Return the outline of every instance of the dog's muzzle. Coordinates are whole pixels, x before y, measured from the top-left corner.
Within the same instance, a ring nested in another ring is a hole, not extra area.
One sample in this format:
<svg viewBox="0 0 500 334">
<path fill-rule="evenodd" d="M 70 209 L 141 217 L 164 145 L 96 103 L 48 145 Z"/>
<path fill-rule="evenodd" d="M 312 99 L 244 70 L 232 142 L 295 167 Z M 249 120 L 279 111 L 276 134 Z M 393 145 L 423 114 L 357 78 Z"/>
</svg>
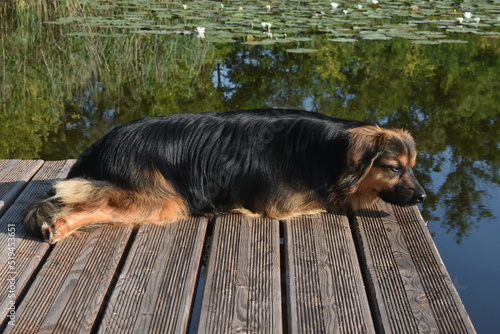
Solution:
<svg viewBox="0 0 500 334">
<path fill-rule="evenodd" d="M 413 171 L 409 168 L 407 182 L 403 182 L 395 186 L 391 189 L 383 190 L 379 193 L 380 198 L 389 203 L 401 206 L 411 206 L 416 205 L 422 203 L 426 199 L 427 195 L 425 191 L 414 176 Z"/>
</svg>

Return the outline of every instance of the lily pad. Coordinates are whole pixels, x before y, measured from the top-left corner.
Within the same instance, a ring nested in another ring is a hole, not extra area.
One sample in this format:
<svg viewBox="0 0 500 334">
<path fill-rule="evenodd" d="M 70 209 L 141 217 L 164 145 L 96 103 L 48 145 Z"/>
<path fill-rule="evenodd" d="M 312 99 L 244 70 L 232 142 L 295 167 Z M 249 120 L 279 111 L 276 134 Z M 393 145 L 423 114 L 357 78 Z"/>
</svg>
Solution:
<svg viewBox="0 0 500 334">
<path fill-rule="evenodd" d="M 336 42 L 349 43 L 358 42 L 358 40 L 353 38 L 334 38 L 332 39 L 328 39 L 329 41 Z"/>
<path fill-rule="evenodd" d="M 388 36 L 385 34 L 373 32 L 362 32 L 358 35 L 363 39 L 370 40 L 388 40 L 392 38 L 393 37 Z"/>
<path fill-rule="evenodd" d="M 244 42 L 243 44 L 252 45 L 271 45 L 276 43 L 276 40 L 272 39 L 265 39 L 263 40 L 257 40 Z"/>
<path fill-rule="evenodd" d="M 467 1 L 453 5 L 445 1 L 436 1 L 432 3 L 418 3 L 419 8 L 411 11 L 409 3 L 399 0 L 372 5 L 365 1 L 361 1 L 362 9 L 356 8 L 357 3 L 341 3 L 340 7 L 333 10 L 328 2 L 271 2 L 262 0 L 252 1 L 241 1 L 237 3 L 225 2 L 222 8 L 220 2 L 213 1 L 169 2 L 158 2 L 151 0 L 110 2 L 106 0 L 81 0 L 87 10 L 78 17 L 61 17 L 46 24 L 55 24 L 67 27 L 67 32 L 71 36 L 87 33 L 89 29 L 98 34 L 186 34 L 185 31 L 211 25 L 210 38 L 214 40 L 244 40 L 244 36 L 251 34 L 264 37 L 259 43 L 269 43 L 264 33 L 270 32 L 275 36 L 287 36 L 288 42 L 295 38 L 298 43 L 306 43 L 311 41 L 311 35 L 326 34 L 337 42 L 353 42 L 360 39 L 367 40 L 387 40 L 393 38 L 401 38 L 414 41 L 427 40 L 433 45 L 437 39 L 446 40 L 449 33 L 497 35 L 500 29 L 499 18 L 500 8 L 496 2 L 480 1 Z M 472 19 L 463 19 L 463 12 L 472 12 Z M 262 29 L 261 22 L 271 23 L 271 28 Z M 473 18 L 480 18 L 480 22 L 475 22 Z M 458 37 L 448 39 L 454 41 L 462 37 Z M 271 9 L 267 10 L 266 5 L 271 5 Z"/>
<path fill-rule="evenodd" d="M 436 40 L 414 40 L 410 43 L 417 44 L 434 45 L 442 44 L 442 41 Z"/>
<path fill-rule="evenodd" d="M 313 53 L 318 51 L 317 49 L 299 48 L 295 49 L 287 49 L 286 52 L 291 53 Z"/>
</svg>

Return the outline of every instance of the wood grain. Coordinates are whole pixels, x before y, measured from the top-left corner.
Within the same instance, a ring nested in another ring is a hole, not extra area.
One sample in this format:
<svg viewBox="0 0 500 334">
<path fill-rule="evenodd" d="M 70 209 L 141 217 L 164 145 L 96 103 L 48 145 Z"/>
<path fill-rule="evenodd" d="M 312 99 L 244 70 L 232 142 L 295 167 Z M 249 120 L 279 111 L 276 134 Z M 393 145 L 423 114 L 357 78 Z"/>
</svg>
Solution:
<svg viewBox="0 0 500 334">
<path fill-rule="evenodd" d="M 27 234 L 21 222 L 24 210 L 30 202 L 46 193 L 55 180 L 65 177 L 74 160 L 53 162 L 10 160 L 0 160 L 0 315 L 4 320 L 2 329 L 9 333 L 163 333 L 186 333 L 188 325 L 204 241 L 211 245 L 210 254 L 202 297 L 198 333 L 205 333 L 399 333 L 476 333 L 473 326 L 417 208 L 400 208 L 380 202 L 371 209 L 350 217 L 351 224 L 344 215 L 327 214 L 284 220 L 284 245 L 280 251 L 280 222 L 268 219 L 252 219 L 234 214 L 216 217 L 211 239 L 206 237 L 208 223 L 206 219 L 193 218 L 162 226 L 140 225 L 135 235 L 130 226 L 106 226 L 77 232 L 53 247 Z M 9 307 L 13 302 L 16 308 L 16 327 L 7 325 Z"/>
<path fill-rule="evenodd" d="M 285 222 L 285 238 L 287 270 L 288 302 L 289 306 L 288 317 L 288 333 L 373 333 L 374 329 L 355 250 L 347 217 L 342 215 L 324 214 L 320 215 L 299 217 Z"/>
<path fill-rule="evenodd" d="M 5 211 L 12 203 L 22 191 L 28 182 L 43 164 L 43 160 L 0 160 L 0 218 Z"/>
<path fill-rule="evenodd" d="M 415 207 L 409 208 L 404 208 L 392 206 L 396 221 L 401 228 L 401 233 L 405 239 L 408 246 L 408 253 L 413 260 L 421 281 L 421 285 L 434 316 L 440 333 L 475 333 L 475 330 L 456 289 L 445 267 L 434 242 L 426 227 L 419 210 Z M 421 303 L 411 303 L 418 306 Z"/>
<path fill-rule="evenodd" d="M 366 266 L 369 291 L 373 301 L 374 313 L 377 317 L 380 331 L 386 333 L 476 333 L 454 288 L 417 208 L 406 208 L 396 207 L 380 201 L 369 210 L 361 211 L 353 220 L 361 250 L 362 261 Z"/>
<path fill-rule="evenodd" d="M 198 333 L 282 333 L 282 303 L 280 287 L 279 222 L 271 219 L 253 219 L 237 215 L 225 215 L 217 218 L 215 224 L 207 273 L 206 283 L 203 298 Z"/>
<path fill-rule="evenodd" d="M 99 329 L 99 333 L 185 333 L 188 325 L 189 314 L 196 284 L 196 279 L 207 226 L 207 220 L 203 218 L 191 218 L 160 226 L 145 225 L 140 227 L 115 288 L 107 305 L 103 320 Z"/>
<path fill-rule="evenodd" d="M 64 178 L 74 161 L 59 161 L 57 162 L 46 162 L 35 175 L 13 204 L 7 210 L 0 220 L 0 317 L 4 319 L 8 311 L 8 307 L 11 302 L 15 302 L 22 292 L 41 260 L 49 249 L 49 245 L 26 234 L 24 227 L 21 223 L 24 211 L 29 204 L 35 199 L 46 193 L 51 187 L 55 180 Z M 16 281 L 15 288 L 13 295 L 10 292 L 8 279 L 12 279 Z M 11 249 L 10 244 L 15 244 L 13 255 L 14 265 L 10 266 L 11 257 L 9 255 Z M 10 227 L 15 234 L 14 238 L 8 232 Z"/>
<path fill-rule="evenodd" d="M 78 231 L 57 243 L 35 279 L 22 303 L 18 309 L 16 325 L 7 327 L 6 333 L 89 333 L 92 327 L 122 254 L 132 230 L 131 226 L 117 225 L 96 228 L 92 230 Z"/>
</svg>

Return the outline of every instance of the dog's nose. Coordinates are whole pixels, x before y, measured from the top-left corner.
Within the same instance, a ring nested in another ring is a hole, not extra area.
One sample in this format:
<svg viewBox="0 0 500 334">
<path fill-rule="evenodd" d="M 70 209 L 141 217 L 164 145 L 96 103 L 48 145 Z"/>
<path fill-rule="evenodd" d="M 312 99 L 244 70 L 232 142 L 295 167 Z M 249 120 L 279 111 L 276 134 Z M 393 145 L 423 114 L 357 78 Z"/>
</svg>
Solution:
<svg viewBox="0 0 500 334">
<path fill-rule="evenodd" d="M 417 203 L 421 203 L 425 200 L 427 196 L 425 192 L 420 192 L 422 193 L 417 193 L 415 194 L 415 198 Z"/>
</svg>

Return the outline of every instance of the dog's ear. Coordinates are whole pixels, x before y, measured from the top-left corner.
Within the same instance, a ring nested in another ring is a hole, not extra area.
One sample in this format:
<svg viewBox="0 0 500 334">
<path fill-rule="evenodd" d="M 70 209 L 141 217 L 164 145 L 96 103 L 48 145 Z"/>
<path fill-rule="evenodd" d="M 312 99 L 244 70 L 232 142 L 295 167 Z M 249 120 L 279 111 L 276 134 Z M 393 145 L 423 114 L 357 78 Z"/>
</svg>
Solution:
<svg viewBox="0 0 500 334">
<path fill-rule="evenodd" d="M 381 153 L 389 140 L 388 134 L 386 130 L 377 126 L 369 125 L 354 128 L 349 130 L 348 131 L 350 146 L 348 157 L 348 164 L 350 172 L 358 173 L 372 166 L 374 161 Z"/>
<path fill-rule="evenodd" d="M 349 192 L 355 190 L 357 184 L 361 182 L 369 172 L 376 158 L 380 156 L 389 139 L 387 131 L 377 126 L 369 125 L 348 129 L 347 132 L 349 139 L 349 147 L 347 159 L 348 160 L 346 174 L 340 185 L 343 189 Z"/>
</svg>

